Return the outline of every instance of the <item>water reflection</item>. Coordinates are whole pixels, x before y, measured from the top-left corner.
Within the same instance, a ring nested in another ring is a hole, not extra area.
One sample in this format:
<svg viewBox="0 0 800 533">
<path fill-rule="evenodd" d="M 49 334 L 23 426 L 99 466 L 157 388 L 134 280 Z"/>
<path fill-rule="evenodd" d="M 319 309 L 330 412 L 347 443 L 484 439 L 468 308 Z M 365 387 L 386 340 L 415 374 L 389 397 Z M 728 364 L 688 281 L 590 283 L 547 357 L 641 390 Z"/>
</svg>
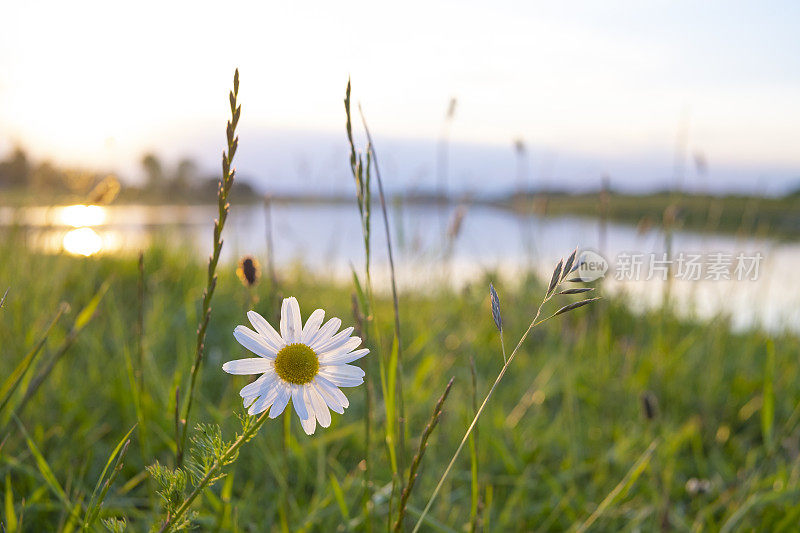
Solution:
<svg viewBox="0 0 800 533">
<path fill-rule="evenodd" d="M 612 259 L 622 252 L 664 253 L 664 235 L 654 227 L 644 232 L 627 225 L 608 223 L 603 240 L 596 220 L 571 217 L 520 217 L 511 212 L 485 207 L 473 207 L 459 215 L 461 228 L 442 243 L 439 209 L 422 206 L 399 206 L 391 213 L 398 285 L 401 289 L 440 286 L 443 282 L 456 286 L 479 279 L 489 271 L 497 279 L 520 280 L 530 268 L 547 277 L 560 257 L 575 246 L 596 249 L 604 241 L 603 254 Z M 204 261 L 210 253 L 216 206 L 143 206 L 131 205 L 107 207 L 80 205 L 15 209 L 0 207 L 0 230 L 18 223 L 25 227 L 30 247 L 55 253 L 66 252 L 83 256 L 114 253 L 135 255 L 154 240 L 166 246 L 196 250 L 198 260 Z M 221 262 L 232 269 L 237 258 L 248 255 L 267 265 L 271 261 L 278 268 L 293 268 L 300 263 L 317 275 L 346 282 L 351 276 L 351 265 L 363 265 L 363 243 L 357 210 L 349 205 L 274 204 L 269 220 L 261 205 L 238 205 L 233 208 L 226 227 Z M 678 306 L 697 316 L 712 316 L 721 311 L 732 314 L 734 325 L 744 326 L 760 323 L 777 327 L 800 323 L 800 282 L 795 273 L 800 254 L 800 244 L 781 243 L 773 240 L 678 232 L 673 235 L 673 250 L 680 252 L 762 253 L 765 258 L 759 281 L 705 281 L 677 283 L 672 288 Z M 658 305 L 664 292 L 660 281 L 619 281 L 608 279 L 603 291 L 623 292 L 642 308 Z M 377 287 L 389 286 L 383 231 L 373 233 L 372 276 Z"/>
<path fill-rule="evenodd" d="M 102 225 L 107 221 L 107 212 L 106 208 L 95 205 L 82 205 L 78 204 L 58 208 L 56 219 L 63 225 L 72 226 L 77 228 Z"/>
<path fill-rule="evenodd" d="M 66 233 L 63 238 L 63 248 L 68 252 L 75 255 L 91 256 L 99 252 L 103 247 L 103 240 L 97 232 L 88 227 L 82 227 L 80 228 L 71 230 Z"/>
<path fill-rule="evenodd" d="M 63 249 L 74 255 L 91 256 L 101 251 L 104 247 L 104 239 L 92 227 L 101 226 L 107 222 L 107 209 L 101 206 L 78 204 L 56 208 L 55 219 L 58 224 L 77 228 L 64 233 L 62 242 Z"/>
</svg>

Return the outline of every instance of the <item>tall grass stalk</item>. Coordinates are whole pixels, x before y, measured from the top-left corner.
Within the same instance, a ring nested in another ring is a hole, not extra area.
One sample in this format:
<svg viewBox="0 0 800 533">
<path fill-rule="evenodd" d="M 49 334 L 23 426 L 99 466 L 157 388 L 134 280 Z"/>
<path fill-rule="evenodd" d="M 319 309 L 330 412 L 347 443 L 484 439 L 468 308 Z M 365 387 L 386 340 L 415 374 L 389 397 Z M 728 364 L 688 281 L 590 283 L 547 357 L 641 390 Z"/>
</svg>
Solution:
<svg viewBox="0 0 800 533">
<path fill-rule="evenodd" d="M 539 319 L 544 305 L 557 294 L 557 290 L 565 280 L 566 276 L 570 272 L 576 256 L 577 250 L 572 253 L 565 266 L 563 258 L 558 264 L 554 272 L 547 290 L 532 321 L 501 369 L 497 377 L 477 411 L 472 421 L 435 488 L 412 531 L 416 533 L 420 528 L 434 501 L 475 427 L 489 400 L 503 378 L 525 340 L 534 328 L 558 315 L 565 313 L 594 301 L 597 298 L 585 300 L 564 306 L 545 318 Z"/>
<path fill-rule="evenodd" d="M 217 283 L 216 269 L 219 260 L 223 242 L 221 237 L 229 210 L 228 197 L 235 178 L 235 170 L 231 168 L 238 145 L 238 138 L 235 134 L 241 112 L 241 106 L 237 102 L 239 82 L 239 72 L 236 68 L 233 81 L 233 89 L 229 94 L 231 118 L 226 125 L 227 151 L 222 153 L 222 174 L 218 188 L 218 217 L 215 221 L 213 236 L 213 250 L 208 262 L 206 285 L 203 295 L 202 304 L 195 348 L 195 356 L 191 371 L 190 383 L 186 399 L 186 404 L 176 437 L 176 464 L 180 467 L 183 463 L 187 432 L 198 374 L 203 360 L 204 344 L 211 313 L 211 302 Z"/>
<path fill-rule="evenodd" d="M 141 395 L 144 385 L 144 372 L 143 368 L 144 364 L 144 318 L 145 296 L 145 281 L 144 258 L 144 253 L 140 251 L 138 259 L 138 304 L 137 327 L 137 366 L 136 370 L 137 386 Z"/>
<path fill-rule="evenodd" d="M 470 526 L 470 532 L 477 532 L 479 505 L 479 491 L 480 491 L 478 463 L 478 429 L 476 428 L 470 436 L 470 463 L 471 485 Z M 477 373 L 474 357 L 470 355 L 471 391 L 473 417 L 477 413 L 478 408 Z"/>
<path fill-rule="evenodd" d="M 147 421 L 145 414 L 145 398 L 148 393 L 144 386 L 145 334 L 144 330 L 145 312 L 145 295 L 146 281 L 144 263 L 144 251 L 139 252 L 137 264 L 137 291 L 138 303 L 136 331 L 136 363 L 132 359 L 128 349 L 124 350 L 126 369 L 128 376 L 132 399 L 136 415 L 138 431 L 138 441 L 141 457 L 150 457 L 149 435 Z M 151 483 L 150 477 L 147 483 Z"/>
<path fill-rule="evenodd" d="M 365 270 L 366 294 L 358 280 L 358 276 L 353 272 L 354 283 L 359 301 L 364 317 L 363 337 L 366 344 L 371 338 L 370 330 L 372 323 L 372 299 L 370 265 L 371 253 L 370 241 L 371 221 L 371 204 L 370 169 L 371 153 L 368 149 L 366 156 L 366 167 L 361 156 L 356 150 L 352 132 L 351 107 L 351 84 L 348 80 L 344 102 L 346 117 L 346 131 L 350 149 L 350 168 L 355 182 L 357 195 L 357 203 L 359 210 L 365 254 Z M 364 369 L 367 376 L 364 392 L 365 396 L 365 446 L 364 491 L 362 497 L 362 503 L 365 515 L 365 527 L 368 532 L 372 530 L 371 505 L 372 478 L 370 452 L 371 448 L 372 393 L 371 378 L 374 374 L 372 358 L 367 358 Z"/>
<path fill-rule="evenodd" d="M 394 321 L 394 332 L 396 345 L 395 366 L 395 390 L 389 392 L 396 395 L 397 414 L 396 412 L 398 444 L 397 448 L 398 472 L 402 474 L 405 470 L 405 413 L 403 389 L 403 357 L 401 333 L 401 325 L 393 248 L 382 178 L 374 145 L 363 111 L 359 104 L 359 110 L 366 135 L 369 149 L 372 154 L 372 160 L 374 165 L 379 194 L 380 203 L 383 217 L 389 263 Z M 403 489 L 402 480 L 399 489 L 402 493 Z"/>
</svg>

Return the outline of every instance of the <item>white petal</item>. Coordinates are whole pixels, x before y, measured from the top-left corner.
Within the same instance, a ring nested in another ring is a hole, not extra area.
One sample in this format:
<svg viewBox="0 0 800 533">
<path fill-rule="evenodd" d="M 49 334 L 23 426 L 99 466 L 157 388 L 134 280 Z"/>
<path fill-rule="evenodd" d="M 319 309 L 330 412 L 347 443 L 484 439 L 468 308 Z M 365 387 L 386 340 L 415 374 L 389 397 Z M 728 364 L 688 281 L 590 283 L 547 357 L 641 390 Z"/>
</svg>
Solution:
<svg viewBox="0 0 800 533">
<path fill-rule="evenodd" d="M 273 385 L 274 381 L 278 379 L 276 372 L 270 371 L 265 373 L 260 377 L 251 383 L 242 388 L 239 393 L 243 398 L 250 396 L 257 396 L 262 395 Z"/>
<path fill-rule="evenodd" d="M 263 392 L 262 396 L 255 401 L 250 407 L 248 412 L 252 415 L 260 413 L 264 411 L 272 405 L 277 398 L 279 390 L 277 386 L 273 386 L 262 391 Z"/>
<path fill-rule="evenodd" d="M 324 319 L 325 312 L 321 309 L 317 309 L 308 318 L 303 328 L 300 341 L 307 345 L 309 344 L 310 340 L 316 336 Z"/>
<path fill-rule="evenodd" d="M 327 354 L 324 358 L 320 355 L 320 363 L 331 365 L 349 363 L 363 357 L 369 353 L 369 349 L 362 349 L 347 353 L 341 353 L 333 356 Z"/>
<path fill-rule="evenodd" d="M 274 359 L 278 353 L 274 349 L 267 344 L 263 337 L 262 337 L 257 333 L 244 326 L 240 325 L 235 328 L 235 329 L 233 334 L 237 341 L 243 346 L 257 355 L 267 358 Z"/>
<path fill-rule="evenodd" d="M 301 424 L 305 433 L 308 435 L 314 434 L 316 426 L 316 417 L 312 416 L 305 420 L 301 420 Z"/>
<path fill-rule="evenodd" d="M 319 331 L 310 342 L 309 347 L 315 350 L 320 346 L 326 343 L 331 339 L 341 326 L 341 321 L 338 317 L 333 317 L 326 322 L 320 329 Z"/>
<path fill-rule="evenodd" d="M 357 386 L 363 383 L 364 372 L 360 368 L 344 364 L 346 365 L 332 365 L 320 367 L 319 375 L 327 379 L 337 386 L 342 387 L 350 387 Z"/>
<path fill-rule="evenodd" d="M 263 338 L 264 341 L 276 352 L 285 346 L 285 343 L 278 332 L 274 329 L 264 317 L 255 311 L 249 311 L 247 314 L 248 318 L 255 329 Z"/>
<path fill-rule="evenodd" d="M 347 364 L 335 365 L 337 364 L 331 365 L 321 364 L 320 371 L 324 370 L 343 377 L 363 378 L 365 374 L 364 370 L 359 367 Z"/>
<path fill-rule="evenodd" d="M 340 414 L 344 413 L 344 408 L 341 404 L 324 386 L 319 383 L 320 376 L 315 377 L 315 384 L 317 391 L 321 396 L 325 402 L 328 407 L 332 410 Z"/>
<path fill-rule="evenodd" d="M 231 374 L 240 375 L 258 374 L 266 372 L 272 368 L 272 364 L 269 360 L 262 358 L 248 358 L 246 359 L 242 359 L 230 361 L 223 364 L 223 370 Z"/>
<path fill-rule="evenodd" d="M 248 408 L 257 398 L 257 396 L 252 396 L 248 397 L 244 397 L 243 400 L 243 404 L 244 408 Z"/>
<path fill-rule="evenodd" d="M 282 413 L 286 407 L 291 396 L 289 385 L 280 381 L 276 385 L 276 398 L 270 409 L 269 418 L 274 419 Z"/>
<path fill-rule="evenodd" d="M 292 384 L 291 387 L 292 403 L 301 421 L 306 419 L 310 417 L 306 403 L 303 396 L 303 388 L 304 387 Z"/>
<path fill-rule="evenodd" d="M 320 391 L 324 392 L 323 397 L 325 397 L 327 402 L 327 395 L 330 395 L 334 401 L 341 405 L 343 409 L 349 407 L 349 401 L 344 393 L 339 388 L 326 378 L 318 375 L 315 379 L 316 382 Z M 332 404 L 328 403 L 329 407 Z"/>
<path fill-rule="evenodd" d="M 317 353 L 321 353 L 337 349 L 351 340 L 350 335 L 353 331 L 354 327 L 349 327 L 332 337 L 328 342 L 318 344 Z M 352 339 L 358 339 L 358 343 L 354 346 L 356 347 L 360 344 L 361 340 L 357 337 L 352 337 Z"/>
<path fill-rule="evenodd" d="M 333 357 L 351 352 L 361 344 L 361 339 L 357 337 L 353 337 L 333 344 L 328 348 L 320 349 L 318 353 L 321 360 L 324 356 Z"/>
<path fill-rule="evenodd" d="M 300 342 L 302 329 L 302 324 L 299 305 L 295 297 L 284 298 L 282 303 L 280 328 L 283 339 L 288 344 Z"/>
<path fill-rule="evenodd" d="M 324 400 L 313 384 L 310 384 L 305 387 L 316 417 L 320 425 L 325 428 L 329 427 L 331 423 L 331 417 L 330 412 Z"/>
</svg>

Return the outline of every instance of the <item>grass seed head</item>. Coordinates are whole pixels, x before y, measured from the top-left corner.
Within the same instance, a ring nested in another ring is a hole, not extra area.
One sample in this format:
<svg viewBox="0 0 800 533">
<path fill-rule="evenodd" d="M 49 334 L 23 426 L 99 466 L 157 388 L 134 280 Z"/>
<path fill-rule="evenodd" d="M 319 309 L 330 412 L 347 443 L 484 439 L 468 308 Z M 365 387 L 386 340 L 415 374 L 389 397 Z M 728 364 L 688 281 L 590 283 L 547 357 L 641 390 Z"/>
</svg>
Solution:
<svg viewBox="0 0 800 533">
<path fill-rule="evenodd" d="M 499 297 L 492 283 L 490 283 L 490 289 L 491 305 L 492 315 L 496 326 L 498 331 L 502 332 L 502 320 L 500 310 Z"/>
</svg>

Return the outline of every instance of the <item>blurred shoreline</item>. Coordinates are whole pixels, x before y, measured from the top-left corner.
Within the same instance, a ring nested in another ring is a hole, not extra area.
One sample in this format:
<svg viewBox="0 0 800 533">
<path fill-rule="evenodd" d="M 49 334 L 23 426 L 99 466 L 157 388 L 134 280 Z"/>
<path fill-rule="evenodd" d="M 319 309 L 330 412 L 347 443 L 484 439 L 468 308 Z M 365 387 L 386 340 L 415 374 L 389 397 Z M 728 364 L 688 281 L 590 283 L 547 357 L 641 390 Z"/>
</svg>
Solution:
<svg viewBox="0 0 800 533">
<path fill-rule="evenodd" d="M 780 197 L 763 197 L 751 195 L 718 195 L 663 191 L 647 194 L 633 194 L 603 191 L 588 193 L 568 193 L 561 191 L 519 192 L 503 195 L 468 195 L 452 196 L 411 192 L 390 195 L 387 200 L 390 205 L 431 207 L 482 206 L 505 210 L 521 216 L 554 217 L 569 215 L 630 224 L 643 231 L 655 228 L 735 235 L 742 237 L 767 237 L 782 240 L 800 240 L 800 193 L 796 192 Z M 232 191 L 231 204 L 236 205 L 254 205 L 266 202 L 287 205 L 350 205 L 356 201 L 352 194 L 258 194 L 245 183 Z M 214 204 L 214 197 L 205 189 L 170 195 L 166 203 L 163 193 L 149 194 L 145 189 L 123 187 L 113 201 L 113 205 L 169 206 L 205 206 Z M 105 202 L 94 202 L 85 195 L 12 189 L 0 191 L 0 207 L 23 208 L 80 205 L 103 205 Z"/>
</svg>

